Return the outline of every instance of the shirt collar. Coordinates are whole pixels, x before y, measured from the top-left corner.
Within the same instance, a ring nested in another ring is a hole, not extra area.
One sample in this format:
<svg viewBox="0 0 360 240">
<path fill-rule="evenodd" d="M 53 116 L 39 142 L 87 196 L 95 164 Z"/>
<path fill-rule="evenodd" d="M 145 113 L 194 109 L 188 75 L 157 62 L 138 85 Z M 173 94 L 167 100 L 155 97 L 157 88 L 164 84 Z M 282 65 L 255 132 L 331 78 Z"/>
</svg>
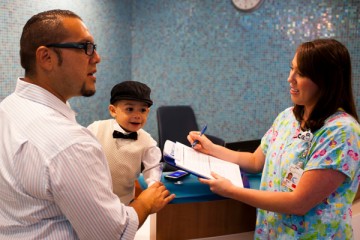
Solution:
<svg viewBox="0 0 360 240">
<path fill-rule="evenodd" d="M 37 85 L 26 82 L 22 78 L 18 78 L 15 90 L 16 94 L 21 97 L 29 100 L 46 106 L 55 110 L 74 122 L 76 122 L 76 113 L 70 108 L 70 104 L 68 102 L 64 103 L 58 98 L 54 95 L 45 89 Z"/>
</svg>

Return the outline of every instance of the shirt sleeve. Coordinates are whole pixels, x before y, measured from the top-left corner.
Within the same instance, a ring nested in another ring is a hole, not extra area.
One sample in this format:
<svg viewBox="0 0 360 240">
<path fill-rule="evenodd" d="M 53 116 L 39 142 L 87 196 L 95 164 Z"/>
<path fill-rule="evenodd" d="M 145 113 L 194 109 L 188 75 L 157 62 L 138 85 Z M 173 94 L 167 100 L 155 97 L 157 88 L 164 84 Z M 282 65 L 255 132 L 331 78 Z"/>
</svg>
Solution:
<svg viewBox="0 0 360 240">
<path fill-rule="evenodd" d="M 160 181 L 162 173 L 162 167 L 159 163 L 162 155 L 160 150 L 156 145 L 147 149 L 144 154 L 143 160 L 144 168 L 143 172 L 144 178 L 149 188 L 154 182 Z"/>
<path fill-rule="evenodd" d="M 75 144 L 70 146 L 53 159 L 52 163 L 49 170 L 51 189 L 55 202 L 70 222 L 80 239 L 118 239 L 122 238 L 129 239 L 133 239 L 138 227 L 138 218 L 134 209 L 121 204 L 120 200 L 112 191 L 110 172 L 104 155 L 100 148 L 91 143 L 85 144 Z"/>
<path fill-rule="evenodd" d="M 311 148 L 310 156 L 306 166 L 305 170 L 318 169 L 332 169 L 337 170 L 348 176 L 352 181 L 356 174 L 355 170 L 358 168 L 358 164 L 360 153 L 360 145 L 358 144 L 360 141 L 360 131 L 358 125 L 345 124 L 341 122 L 337 122 L 337 123 L 320 130 L 316 132 L 313 146 Z"/>
</svg>

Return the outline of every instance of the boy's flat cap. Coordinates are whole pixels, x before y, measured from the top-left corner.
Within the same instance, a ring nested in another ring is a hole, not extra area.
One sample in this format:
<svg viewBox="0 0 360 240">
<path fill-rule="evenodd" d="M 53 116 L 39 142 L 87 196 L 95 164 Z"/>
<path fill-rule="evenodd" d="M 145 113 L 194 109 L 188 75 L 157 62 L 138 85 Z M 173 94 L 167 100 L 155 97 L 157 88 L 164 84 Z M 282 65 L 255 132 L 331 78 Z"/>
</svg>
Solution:
<svg viewBox="0 0 360 240">
<path fill-rule="evenodd" d="M 145 84 L 140 82 L 134 81 L 125 81 L 118 84 L 117 84 L 112 88 L 111 93 L 110 103 L 113 104 L 117 101 L 120 100 L 134 100 L 143 102 L 147 103 L 149 107 L 152 106 L 153 102 L 150 97 L 151 89 Z"/>
</svg>

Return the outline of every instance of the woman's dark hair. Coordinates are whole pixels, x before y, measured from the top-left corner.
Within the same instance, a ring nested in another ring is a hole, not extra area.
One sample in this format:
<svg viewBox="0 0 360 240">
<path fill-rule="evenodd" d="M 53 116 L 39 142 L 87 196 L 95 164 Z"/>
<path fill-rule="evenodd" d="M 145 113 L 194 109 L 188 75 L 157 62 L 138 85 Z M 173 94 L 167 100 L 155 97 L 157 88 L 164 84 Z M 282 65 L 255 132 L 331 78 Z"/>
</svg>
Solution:
<svg viewBox="0 0 360 240">
<path fill-rule="evenodd" d="M 71 11 L 67 10 L 61 10 L 57 9 L 55 10 L 51 10 L 39 13 L 30 18 L 24 26 L 20 41 L 20 58 L 22 67 L 25 69 L 25 76 L 29 75 L 33 75 L 35 72 L 35 57 L 36 51 L 39 46 L 44 46 L 48 44 L 61 42 L 64 39 L 70 34 L 64 29 L 63 22 L 63 18 L 68 17 L 81 19 L 80 17 Z M 58 57 L 61 57 L 58 51 Z"/>
<path fill-rule="evenodd" d="M 307 77 L 317 85 L 319 89 L 318 95 L 318 100 L 313 110 L 305 123 L 305 128 L 309 129 L 314 132 L 323 126 L 326 119 L 333 114 L 340 108 L 355 118 L 359 123 L 359 119 L 356 111 L 352 88 L 352 72 L 350 55 L 346 47 L 341 43 L 333 39 L 318 39 L 313 41 L 304 43 L 299 46 L 296 52 L 297 54 L 297 63 L 299 71 L 306 77 Z M 300 123 L 303 120 L 304 106 L 295 104 L 293 111 L 296 118 Z"/>
</svg>

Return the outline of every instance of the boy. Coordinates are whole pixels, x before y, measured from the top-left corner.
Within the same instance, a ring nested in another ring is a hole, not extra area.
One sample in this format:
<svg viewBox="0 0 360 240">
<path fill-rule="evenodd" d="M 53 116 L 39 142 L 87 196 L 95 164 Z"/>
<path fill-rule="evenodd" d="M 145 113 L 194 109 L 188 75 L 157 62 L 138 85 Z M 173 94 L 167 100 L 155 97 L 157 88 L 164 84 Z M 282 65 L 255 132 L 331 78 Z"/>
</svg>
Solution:
<svg viewBox="0 0 360 240">
<path fill-rule="evenodd" d="M 150 97 L 151 89 L 145 84 L 134 81 L 124 81 L 114 86 L 111 91 L 111 95 L 110 104 L 108 108 L 112 119 L 96 121 L 87 127 L 97 138 L 101 144 L 108 160 L 112 178 L 114 193 L 120 198 L 122 203 L 128 205 L 135 196 L 135 182 L 141 171 L 141 162 L 144 166 L 144 179 L 149 186 L 159 180 L 162 172 L 160 163 L 161 157 L 161 151 L 157 146 L 157 142 L 145 131 L 142 128 L 146 123 L 150 108 L 153 103 Z"/>
</svg>

